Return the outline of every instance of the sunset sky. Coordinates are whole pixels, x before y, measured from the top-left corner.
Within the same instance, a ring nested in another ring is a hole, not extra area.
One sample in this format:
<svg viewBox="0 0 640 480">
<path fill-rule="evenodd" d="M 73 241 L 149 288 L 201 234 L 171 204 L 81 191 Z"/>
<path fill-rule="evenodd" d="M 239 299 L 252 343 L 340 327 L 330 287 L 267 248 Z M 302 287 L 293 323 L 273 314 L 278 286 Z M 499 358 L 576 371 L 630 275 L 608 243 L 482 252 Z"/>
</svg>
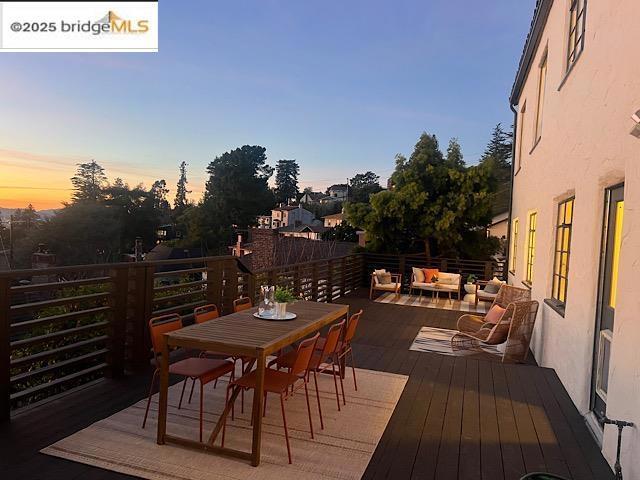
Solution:
<svg viewBox="0 0 640 480">
<path fill-rule="evenodd" d="M 281 158 L 297 158 L 301 167 L 301 188 L 311 185 L 319 189 L 370 169 L 386 179 L 393 170 L 395 153 L 409 154 L 421 131 L 436 133 L 444 149 L 450 137 L 458 136 L 468 163 L 478 159 L 496 122 L 511 125 L 508 97 L 535 1 L 495 0 L 491 2 L 436 0 L 395 1 L 305 2 L 259 0 L 242 2 L 160 2 L 160 52 L 156 54 L 52 54 L 0 53 L 0 207 L 13 208 L 32 204 L 38 209 L 55 208 L 70 197 L 70 179 L 77 163 L 94 159 L 106 169 L 109 180 L 120 176 L 132 185 L 165 178 L 173 193 L 180 161 L 186 160 L 193 200 L 200 197 L 205 181 L 205 167 L 216 155 L 244 144 L 265 145 L 272 166 Z"/>
</svg>

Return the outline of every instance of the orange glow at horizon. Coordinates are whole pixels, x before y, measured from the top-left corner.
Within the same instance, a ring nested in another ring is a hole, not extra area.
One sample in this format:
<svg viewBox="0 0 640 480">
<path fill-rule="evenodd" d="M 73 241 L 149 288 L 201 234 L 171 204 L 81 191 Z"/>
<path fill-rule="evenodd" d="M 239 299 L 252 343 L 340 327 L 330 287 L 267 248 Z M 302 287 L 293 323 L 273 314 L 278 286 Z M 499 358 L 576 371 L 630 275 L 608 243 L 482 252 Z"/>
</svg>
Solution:
<svg viewBox="0 0 640 480">
<path fill-rule="evenodd" d="M 77 163 L 89 161 L 89 158 L 67 157 L 52 155 L 46 155 L 14 150 L 0 149 L 0 208 L 25 208 L 31 203 L 36 210 L 58 209 L 63 207 L 63 202 L 69 202 L 73 191 L 70 178 L 75 172 Z M 117 175 L 121 177 L 132 186 L 142 183 L 148 188 L 155 178 L 144 172 L 144 168 L 133 165 L 126 168 L 103 164 L 111 182 Z M 203 193 L 203 186 L 196 183 L 189 182 L 189 189 L 193 191 L 189 196 L 191 200 L 197 201 Z M 172 190 L 175 180 L 167 178 L 168 187 Z M 173 192 L 169 192 L 169 200 L 171 201 Z"/>
</svg>

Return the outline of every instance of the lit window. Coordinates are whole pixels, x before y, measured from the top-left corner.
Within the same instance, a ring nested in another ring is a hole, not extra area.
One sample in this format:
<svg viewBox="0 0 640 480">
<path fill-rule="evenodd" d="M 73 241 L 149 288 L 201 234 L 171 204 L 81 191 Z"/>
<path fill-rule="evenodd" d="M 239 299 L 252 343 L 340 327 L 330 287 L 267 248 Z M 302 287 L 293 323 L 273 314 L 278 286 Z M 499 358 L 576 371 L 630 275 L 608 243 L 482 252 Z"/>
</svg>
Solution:
<svg viewBox="0 0 640 480">
<path fill-rule="evenodd" d="M 537 213 L 533 212 L 529 214 L 528 223 L 527 246 L 526 266 L 525 277 L 525 281 L 531 285 L 533 278 L 533 267 L 535 256 L 535 243 L 536 229 Z"/>
<path fill-rule="evenodd" d="M 534 139 L 536 142 L 540 139 L 541 135 L 543 111 L 547 70 L 547 53 L 546 51 L 540 63 L 539 70 L 538 93 L 537 91 L 538 98 L 536 114 L 535 132 Z"/>
<path fill-rule="evenodd" d="M 566 302 L 570 248 L 571 241 L 574 198 L 571 198 L 559 204 L 556 226 L 556 234 L 552 297 L 556 301 L 563 306 Z"/>
<path fill-rule="evenodd" d="M 512 227 L 511 249 L 510 268 L 510 272 L 515 272 L 516 266 L 517 247 L 518 237 L 518 229 L 519 221 L 517 218 L 513 220 Z"/>
<path fill-rule="evenodd" d="M 609 301 L 609 306 L 615 309 L 616 305 L 617 293 L 618 277 L 620 253 L 621 248 L 624 205 L 624 201 L 618 201 L 616 205 L 616 219 L 614 229 L 614 240 L 612 260 L 611 278 L 611 282 Z"/>
<path fill-rule="evenodd" d="M 584 45 L 585 19 L 585 6 L 586 0 L 571 0 L 570 6 L 569 19 L 568 47 L 567 54 L 567 69 L 569 69 L 577 59 L 583 49 Z"/>
</svg>

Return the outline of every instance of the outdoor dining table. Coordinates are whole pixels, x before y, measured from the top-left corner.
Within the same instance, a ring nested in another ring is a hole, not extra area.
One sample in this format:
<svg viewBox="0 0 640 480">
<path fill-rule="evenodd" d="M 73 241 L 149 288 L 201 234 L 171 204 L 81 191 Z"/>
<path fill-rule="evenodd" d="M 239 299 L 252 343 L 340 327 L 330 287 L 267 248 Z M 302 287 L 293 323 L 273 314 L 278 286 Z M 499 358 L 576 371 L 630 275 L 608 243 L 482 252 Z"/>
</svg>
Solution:
<svg viewBox="0 0 640 480">
<path fill-rule="evenodd" d="M 298 301 L 288 306 L 288 311 L 298 315 L 295 319 L 287 321 L 264 320 L 254 317 L 255 308 L 227 315 L 208 322 L 188 326 L 164 335 L 160 371 L 160 393 L 157 432 L 157 443 L 162 445 L 168 442 L 234 457 L 249 460 L 253 466 L 259 466 L 260 460 L 264 382 L 267 357 L 323 328 L 348 314 L 348 305 L 321 303 L 309 301 Z M 169 351 L 176 347 L 191 349 L 215 351 L 237 357 L 250 357 L 251 361 L 246 364 L 245 373 L 251 370 L 255 364 L 257 372 L 257 386 L 253 399 L 253 432 L 251 453 L 213 444 L 221 430 L 235 400 L 240 392 L 240 387 L 235 387 L 214 429 L 206 443 L 176 436 L 166 432 L 169 377 Z"/>
</svg>

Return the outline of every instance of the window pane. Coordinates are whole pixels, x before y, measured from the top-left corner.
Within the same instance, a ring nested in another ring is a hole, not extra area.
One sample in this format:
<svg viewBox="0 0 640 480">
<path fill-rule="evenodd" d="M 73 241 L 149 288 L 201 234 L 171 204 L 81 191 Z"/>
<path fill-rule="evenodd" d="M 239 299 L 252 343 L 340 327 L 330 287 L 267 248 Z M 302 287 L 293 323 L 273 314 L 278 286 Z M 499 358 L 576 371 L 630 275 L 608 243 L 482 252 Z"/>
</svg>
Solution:
<svg viewBox="0 0 640 480">
<path fill-rule="evenodd" d="M 622 234 L 623 219 L 624 205 L 624 201 L 619 201 L 616 205 L 616 215 L 614 231 L 614 241 L 612 259 L 612 265 L 610 287 L 610 293 L 609 304 L 613 309 L 616 306 L 617 286 L 619 263 Z"/>
</svg>

